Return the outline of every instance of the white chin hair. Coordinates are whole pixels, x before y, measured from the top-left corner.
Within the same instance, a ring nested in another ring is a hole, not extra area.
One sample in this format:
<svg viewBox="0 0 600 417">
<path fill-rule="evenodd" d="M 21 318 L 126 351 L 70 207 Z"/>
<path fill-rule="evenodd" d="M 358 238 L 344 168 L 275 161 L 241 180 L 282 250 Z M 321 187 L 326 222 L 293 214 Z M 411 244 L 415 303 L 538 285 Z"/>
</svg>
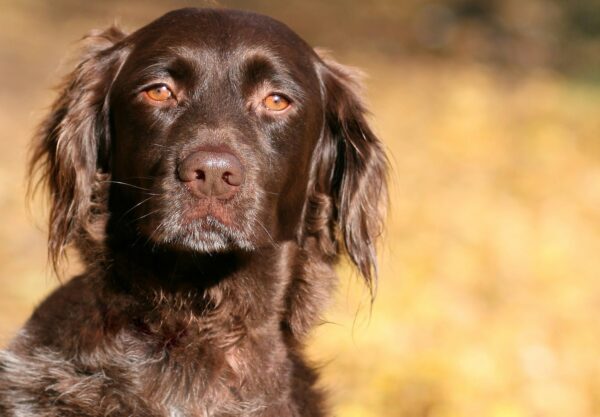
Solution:
<svg viewBox="0 0 600 417">
<path fill-rule="evenodd" d="M 251 250 L 255 247 L 248 239 L 239 232 L 231 229 L 212 217 L 209 216 L 184 225 L 179 222 L 171 221 L 164 222 L 171 226 L 164 228 L 170 232 L 160 236 L 160 240 L 168 244 L 199 252 L 221 252 L 233 249 Z"/>
</svg>

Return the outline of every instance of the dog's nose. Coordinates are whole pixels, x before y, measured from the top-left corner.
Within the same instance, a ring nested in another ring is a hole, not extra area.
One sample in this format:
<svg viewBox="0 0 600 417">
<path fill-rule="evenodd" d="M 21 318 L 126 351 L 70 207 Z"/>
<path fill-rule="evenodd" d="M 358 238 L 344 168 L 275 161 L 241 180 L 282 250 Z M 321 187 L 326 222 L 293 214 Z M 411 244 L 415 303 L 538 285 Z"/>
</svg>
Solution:
<svg viewBox="0 0 600 417">
<path fill-rule="evenodd" d="M 221 199 L 227 199 L 232 197 L 244 180 L 244 171 L 242 165 L 236 156 L 230 153 L 213 151 L 196 151 L 188 156 L 182 161 L 178 165 L 177 171 L 179 178 L 182 182 L 187 183 L 193 193 L 200 197 L 207 197 L 211 196 Z"/>
</svg>

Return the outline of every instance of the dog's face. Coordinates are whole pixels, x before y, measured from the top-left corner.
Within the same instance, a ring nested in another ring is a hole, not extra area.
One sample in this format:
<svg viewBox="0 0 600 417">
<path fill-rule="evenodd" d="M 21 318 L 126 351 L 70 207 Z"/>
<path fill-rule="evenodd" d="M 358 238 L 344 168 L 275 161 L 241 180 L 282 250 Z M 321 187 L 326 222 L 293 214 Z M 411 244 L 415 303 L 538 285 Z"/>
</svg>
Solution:
<svg viewBox="0 0 600 417">
<path fill-rule="evenodd" d="M 43 124 L 33 149 L 32 170 L 38 170 L 52 192 L 49 252 L 55 264 L 70 243 L 92 259 L 99 254 L 106 255 L 106 241 L 128 239 L 130 243 L 203 253 L 244 249 L 251 251 L 286 240 L 295 240 L 300 247 L 310 246 L 314 256 L 332 262 L 344 249 L 368 282 L 372 279 L 375 259 L 374 244 L 380 231 L 382 217 L 381 204 L 385 197 L 386 158 L 380 142 L 369 128 L 353 71 L 317 54 L 286 26 L 265 16 L 229 10 L 185 9 L 172 12 L 128 36 L 114 28 L 88 36 L 78 67 L 68 76 L 49 116 Z"/>
<path fill-rule="evenodd" d="M 234 248 L 253 249 L 278 240 L 293 238 L 297 232 L 307 191 L 311 156 L 322 131 L 324 110 L 316 54 L 287 27 L 267 17 L 234 13 L 186 11 L 167 15 L 129 36 L 130 50 L 110 90 L 108 106 L 112 123 L 110 168 L 112 176 L 111 214 L 121 222 L 133 223 L 138 232 L 151 241 L 199 251 L 220 251 Z"/>
</svg>

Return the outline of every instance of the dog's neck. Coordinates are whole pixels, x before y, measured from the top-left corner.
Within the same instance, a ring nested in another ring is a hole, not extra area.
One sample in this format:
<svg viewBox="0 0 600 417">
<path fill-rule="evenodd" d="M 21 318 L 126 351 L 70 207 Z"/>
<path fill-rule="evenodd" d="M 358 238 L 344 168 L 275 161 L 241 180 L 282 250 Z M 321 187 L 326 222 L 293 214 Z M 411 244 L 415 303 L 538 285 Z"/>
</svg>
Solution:
<svg viewBox="0 0 600 417">
<path fill-rule="evenodd" d="M 162 247 L 145 248 L 133 245 L 126 248 L 118 247 L 110 251 L 111 266 L 116 283 L 121 285 L 122 289 L 143 294 L 148 291 L 158 291 L 174 295 L 181 292 L 193 291 L 199 294 L 206 291 L 251 268 L 252 264 L 277 255 L 271 248 L 258 251 L 265 256 L 258 257 L 239 251 L 203 254 Z M 261 267 L 274 265 L 268 262 Z"/>
<path fill-rule="evenodd" d="M 297 245 L 291 241 L 278 246 L 264 247 L 252 252 L 237 251 L 213 254 L 199 254 L 163 248 L 130 247 L 127 251 L 120 247 L 112 252 L 110 280 L 105 286 L 111 297 L 118 296 L 125 308 L 121 313 L 134 317 L 142 330 L 167 337 L 186 331 L 187 327 L 209 321 L 220 324 L 213 329 L 221 329 L 223 338 L 234 341 L 229 333 L 239 333 L 241 328 L 279 327 L 285 320 L 286 294 L 293 279 L 292 265 L 297 252 Z"/>
</svg>

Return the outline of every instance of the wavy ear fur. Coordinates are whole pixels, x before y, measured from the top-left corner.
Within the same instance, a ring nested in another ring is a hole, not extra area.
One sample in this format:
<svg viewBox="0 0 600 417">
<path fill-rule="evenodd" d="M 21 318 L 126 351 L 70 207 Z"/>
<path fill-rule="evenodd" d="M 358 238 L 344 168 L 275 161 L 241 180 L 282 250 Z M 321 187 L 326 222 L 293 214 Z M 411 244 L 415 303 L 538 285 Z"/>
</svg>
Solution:
<svg viewBox="0 0 600 417">
<path fill-rule="evenodd" d="M 30 191 L 40 183 L 48 186 L 51 196 L 49 231 L 49 257 L 56 271 L 67 246 L 73 242 L 81 249 L 101 239 L 106 206 L 102 196 L 103 182 L 108 173 L 109 126 L 107 106 L 107 96 L 124 56 L 124 49 L 120 43 L 126 35 L 116 27 L 111 27 L 104 31 L 93 33 L 84 38 L 78 65 L 64 80 L 59 89 L 59 95 L 46 118 L 40 126 L 31 150 L 30 169 Z"/>
<path fill-rule="evenodd" d="M 310 202 L 308 218 L 308 232 L 318 236 L 322 249 L 337 255 L 342 247 L 365 280 L 373 296 L 377 275 L 375 244 L 382 231 L 387 199 L 387 175 L 388 163 L 382 144 L 371 129 L 366 119 L 367 111 L 361 99 L 361 89 L 358 71 L 345 67 L 318 51 L 321 57 L 320 72 L 325 103 L 325 124 L 322 138 L 316 149 L 314 157 L 312 189 L 309 193 Z"/>
</svg>

